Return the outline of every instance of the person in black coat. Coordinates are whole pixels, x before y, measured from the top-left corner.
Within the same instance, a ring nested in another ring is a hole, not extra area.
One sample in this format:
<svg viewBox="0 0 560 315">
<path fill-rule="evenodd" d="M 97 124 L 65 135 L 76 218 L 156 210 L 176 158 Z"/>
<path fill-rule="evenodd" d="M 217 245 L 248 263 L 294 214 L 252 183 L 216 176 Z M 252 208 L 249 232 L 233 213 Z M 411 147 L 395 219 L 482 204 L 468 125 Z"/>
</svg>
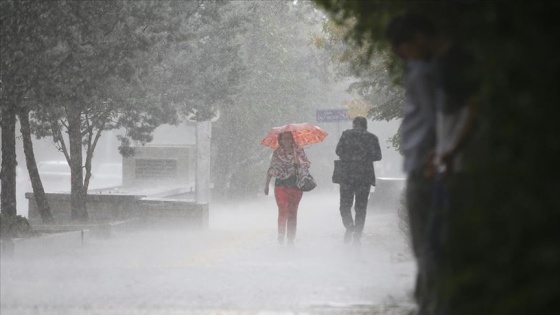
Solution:
<svg viewBox="0 0 560 315">
<path fill-rule="evenodd" d="M 377 136 L 367 131 L 367 118 L 359 116 L 353 119 L 353 129 L 345 130 L 342 134 L 336 148 L 336 153 L 340 159 L 338 167 L 341 175 L 335 182 L 340 183 L 340 211 L 343 224 L 346 229 L 344 240 L 348 244 L 352 239 L 355 244 L 359 244 L 364 226 L 365 222 L 369 193 L 372 185 L 375 186 L 375 175 L 373 162 L 381 160 L 382 155 Z M 355 219 L 353 218 L 351 209 L 354 203 Z"/>
</svg>

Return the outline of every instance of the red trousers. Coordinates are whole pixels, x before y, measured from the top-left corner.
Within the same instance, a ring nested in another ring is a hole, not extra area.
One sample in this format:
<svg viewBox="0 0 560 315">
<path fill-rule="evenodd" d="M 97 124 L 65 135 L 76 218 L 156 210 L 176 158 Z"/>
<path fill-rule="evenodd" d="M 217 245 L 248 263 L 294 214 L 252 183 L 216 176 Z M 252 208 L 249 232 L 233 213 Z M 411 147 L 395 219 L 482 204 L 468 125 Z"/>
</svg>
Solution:
<svg viewBox="0 0 560 315">
<path fill-rule="evenodd" d="M 297 224 L 297 214 L 298 208 L 302 195 L 302 191 L 296 188 L 279 186 L 275 186 L 275 197 L 278 207 L 278 235 L 287 235 L 288 240 L 294 240 L 296 234 Z M 287 228 L 287 234 L 285 233 Z"/>
</svg>

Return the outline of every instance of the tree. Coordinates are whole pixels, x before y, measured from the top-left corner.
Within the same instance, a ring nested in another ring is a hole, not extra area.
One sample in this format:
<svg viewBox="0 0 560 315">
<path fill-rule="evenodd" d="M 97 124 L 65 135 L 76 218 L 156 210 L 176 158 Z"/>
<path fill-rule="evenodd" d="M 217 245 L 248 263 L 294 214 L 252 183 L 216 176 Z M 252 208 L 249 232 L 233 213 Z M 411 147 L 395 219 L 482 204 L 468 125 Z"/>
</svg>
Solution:
<svg viewBox="0 0 560 315">
<path fill-rule="evenodd" d="M 15 180 L 16 157 L 15 152 L 15 128 L 16 116 L 20 118 L 26 161 L 39 212 L 43 221 L 47 223 L 53 221 L 49 206 L 38 173 L 32 145 L 28 118 L 29 106 L 23 102 L 32 91 L 32 86 L 36 84 L 40 76 L 37 65 L 45 61 L 41 59 L 42 46 L 39 15 L 46 7 L 46 3 L 39 3 L 32 1 L 2 1 L 0 5 L 0 19 L 2 27 L 0 55 L 1 57 L 0 76 L 2 84 L 1 98 L 2 134 L 2 161 L 2 187 L 4 191 L 2 195 L 2 210 L 9 215 L 16 215 Z"/>
<path fill-rule="evenodd" d="M 1 208 L 2 212 L 9 216 L 16 216 L 16 168 L 17 164 L 15 152 L 15 134 L 16 116 L 14 102 L 11 100 L 3 104 L 0 109 L 2 134 L 2 168 L 0 174 L 2 192 L 1 197 Z"/>
<path fill-rule="evenodd" d="M 136 8 L 121 1 L 115 2 L 73 2 L 53 1 L 42 13 L 39 20 L 44 21 L 42 39 L 44 47 L 42 53 L 51 62 L 39 68 L 46 77 L 35 88 L 35 102 L 41 105 L 33 117 L 41 123 L 34 125 L 36 133 L 39 137 L 51 134 L 68 161 L 71 171 L 71 197 L 72 219 L 84 221 L 88 219 L 85 203 L 88 183 L 91 176 L 91 159 L 97 142 L 107 120 L 111 115 L 111 93 L 116 86 L 132 74 L 130 58 L 135 54 L 135 49 L 140 49 L 143 42 L 140 36 L 135 36 L 132 22 L 128 25 L 124 22 L 126 18 L 123 11 L 128 8 L 132 14 Z M 119 36 L 131 36 L 132 45 L 117 43 Z M 68 146 L 62 136 L 62 128 L 66 128 L 68 135 Z M 82 156 L 82 143 L 87 146 L 85 165 Z M 83 166 L 87 173 L 83 178 Z M 116 49 L 124 49 L 120 52 L 115 54 Z M 133 51 L 126 52 L 127 47 Z M 135 21 L 132 16 L 129 21 Z"/>
<path fill-rule="evenodd" d="M 431 18 L 447 36 L 461 42 L 473 52 L 478 62 L 472 70 L 482 81 L 476 129 L 467 148 L 468 176 L 473 184 L 475 195 L 467 212 L 459 214 L 446 223 L 455 227 L 446 252 L 449 258 L 459 263 L 446 284 L 446 294 L 457 296 L 455 314 L 472 314 L 480 312 L 491 314 L 541 314 L 556 309 L 560 277 L 557 266 L 560 261 L 560 251 L 557 245 L 558 231 L 555 222 L 560 220 L 557 172 L 550 171 L 560 150 L 556 136 L 556 105 L 560 93 L 556 86 L 556 78 L 560 63 L 550 43 L 556 42 L 556 16 L 559 6 L 556 2 L 534 2 L 521 4 L 499 1 L 445 1 L 413 2 L 314 0 L 340 21 L 350 18 L 357 19 L 351 36 L 357 41 L 383 42 L 384 27 L 390 18 L 401 12 L 417 13 Z"/>
<path fill-rule="evenodd" d="M 168 45 L 162 53 L 163 59 L 156 67 L 157 71 L 152 82 L 158 89 L 165 92 L 163 100 L 174 105 L 179 111 L 182 116 L 188 116 L 191 120 L 201 121 L 210 120 L 218 113 L 221 108 L 230 102 L 231 98 L 237 91 L 237 85 L 244 69 L 239 54 L 238 34 L 243 32 L 242 20 L 244 12 L 240 10 L 241 7 L 231 2 L 225 2 L 205 1 L 196 16 L 190 16 L 190 20 L 181 24 L 181 30 L 188 37 L 189 41 L 178 41 Z"/>
<path fill-rule="evenodd" d="M 54 219 L 51 212 L 50 206 L 46 197 L 45 191 L 41 181 L 33 148 L 31 126 L 29 119 L 30 108 L 24 104 L 20 104 L 17 114 L 20 122 L 23 141 L 24 152 L 26 159 L 26 165 L 29 175 L 37 208 L 43 223 L 53 223 Z"/>
<path fill-rule="evenodd" d="M 348 87 L 348 92 L 356 96 L 356 101 L 362 100 L 367 107 L 368 115 L 371 119 L 387 121 L 401 117 L 400 109 L 404 93 L 402 86 L 394 84 L 397 79 L 394 72 L 390 72 L 393 60 L 387 51 L 380 49 L 370 52 L 369 48 L 375 44 L 369 42 L 359 44 L 347 37 L 356 21 L 352 20 L 344 24 L 339 24 L 332 20 L 326 20 L 323 25 L 323 35 L 315 35 L 314 42 L 317 47 L 324 49 L 328 52 L 332 66 L 338 77 L 345 79 L 356 78 Z"/>
<path fill-rule="evenodd" d="M 32 114 L 34 133 L 39 137 L 50 136 L 64 154 L 71 168 L 71 189 L 72 219 L 87 221 L 86 200 L 87 190 L 91 176 L 91 165 L 97 141 L 104 130 L 124 128 L 127 132 L 122 138 L 123 143 L 122 152 L 127 153 L 126 145 L 132 141 L 144 143 L 151 140 L 151 133 L 159 124 L 176 122 L 175 107 L 165 98 L 166 91 L 153 84 L 158 71 L 156 67 L 163 59 L 165 50 L 175 43 L 189 40 L 189 19 L 200 19 L 205 17 L 205 9 L 215 2 L 193 1 L 186 2 L 164 1 L 114 1 L 80 2 L 53 1 L 41 16 L 46 21 L 44 39 L 46 48 L 43 52 L 50 63 L 41 69 L 49 75 L 36 90 L 36 102 L 41 104 L 40 109 Z"/>
</svg>

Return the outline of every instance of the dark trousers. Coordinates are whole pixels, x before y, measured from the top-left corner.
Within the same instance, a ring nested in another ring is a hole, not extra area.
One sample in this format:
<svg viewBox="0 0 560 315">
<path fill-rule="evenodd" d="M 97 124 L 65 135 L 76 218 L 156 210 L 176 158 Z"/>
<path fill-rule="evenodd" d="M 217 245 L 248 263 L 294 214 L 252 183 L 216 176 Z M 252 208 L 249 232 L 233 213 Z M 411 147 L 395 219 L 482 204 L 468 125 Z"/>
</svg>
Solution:
<svg viewBox="0 0 560 315">
<path fill-rule="evenodd" d="M 417 274 L 414 294 L 419 308 L 418 314 L 428 314 L 434 302 L 432 294 L 434 285 L 433 282 L 433 251 L 429 240 L 430 220 L 433 216 L 434 202 L 434 181 L 423 176 L 421 169 L 417 171 L 409 173 L 407 180 L 406 196 L 407 208 L 408 208 L 409 230 L 412 243 L 412 247 L 417 263 Z"/>
<path fill-rule="evenodd" d="M 472 206 L 472 193 L 476 183 L 474 179 L 463 173 L 449 173 L 444 179 L 440 179 L 436 184 L 435 199 L 436 199 L 434 217 L 430 221 L 430 241 L 432 245 L 434 273 L 436 305 L 436 314 L 451 314 L 451 310 L 458 309 L 463 305 L 468 305 L 472 300 L 472 289 L 467 286 L 457 286 L 454 282 L 458 277 L 467 273 L 473 267 L 469 263 L 469 252 L 459 246 L 451 246 L 455 244 L 459 244 L 465 241 L 465 235 L 474 232 L 464 223 L 469 221 L 468 211 Z"/>
<path fill-rule="evenodd" d="M 370 183 L 366 184 L 360 183 L 346 184 L 340 183 L 340 212 L 344 227 L 348 230 L 353 231 L 355 236 L 360 237 L 364 227 L 367 209 L 368 199 L 371 187 Z M 353 218 L 351 209 L 354 204 L 355 212 L 355 219 Z"/>
</svg>

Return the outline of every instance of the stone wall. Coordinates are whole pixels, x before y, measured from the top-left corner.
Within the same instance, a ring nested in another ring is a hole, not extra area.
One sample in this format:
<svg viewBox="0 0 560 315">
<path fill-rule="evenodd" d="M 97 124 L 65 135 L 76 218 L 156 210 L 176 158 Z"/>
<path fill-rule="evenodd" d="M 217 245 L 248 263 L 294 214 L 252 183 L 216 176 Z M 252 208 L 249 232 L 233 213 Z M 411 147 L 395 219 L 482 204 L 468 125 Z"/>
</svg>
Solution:
<svg viewBox="0 0 560 315">
<path fill-rule="evenodd" d="M 169 223 L 185 227 L 208 228 L 208 214 L 209 208 L 207 203 L 200 203 L 187 199 L 167 199 L 163 196 L 155 198 L 149 198 L 144 195 L 118 194 L 90 194 L 87 198 L 87 209 L 91 223 L 100 223 L 137 218 L 150 225 Z M 71 223 L 71 216 L 70 195 L 62 193 L 48 193 L 47 196 L 56 224 L 66 224 Z M 29 201 L 29 220 L 32 225 L 42 225 L 41 219 L 32 193 L 27 193 L 26 197 Z"/>
<path fill-rule="evenodd" d="M 98 189 L 88 191 L 87 202 L 87 208 L 91 224 L 139 218 L 142 222 L 152 223 L 175 222 L 182 226 L 199 227 L 208 227 L 208 204 L 197 203 L 191 199 L 194 193 L 196 164 L 196 145 L 147 145 L 139 147 L 134 147 L 134 155 L 127 157 L 123 157 L 122 178 L 122 186 Z M 56 224 L 66 224 L 71 222 L 71 210 L 70 193 L 46 193 Z M 29 201 L 28 218 L 32 224 L 42 224 L 37 209 L 33 193 L 27 193 L 26 197 Z"/>
<path fill-rule="evenodd" d="M 89 217 L 91 222 L 104 222 L 114 220 L 120 220 L 132 218 L 139 216 L 138 209 L 138 200 L 146 196 L 143 195 L 121 195 L 89 194 L 87 197 L 87 205 Z M 46 193 L 53 217 L 56 222 L 71 222 L 71 207 L 70 194 L 66 193 Z M 28 217 L 31 223 L 41 221 L 37 208 L 33 193 L 26 193 L 26 197 L 29 201 L 29 207 Z"/>
</svg>

